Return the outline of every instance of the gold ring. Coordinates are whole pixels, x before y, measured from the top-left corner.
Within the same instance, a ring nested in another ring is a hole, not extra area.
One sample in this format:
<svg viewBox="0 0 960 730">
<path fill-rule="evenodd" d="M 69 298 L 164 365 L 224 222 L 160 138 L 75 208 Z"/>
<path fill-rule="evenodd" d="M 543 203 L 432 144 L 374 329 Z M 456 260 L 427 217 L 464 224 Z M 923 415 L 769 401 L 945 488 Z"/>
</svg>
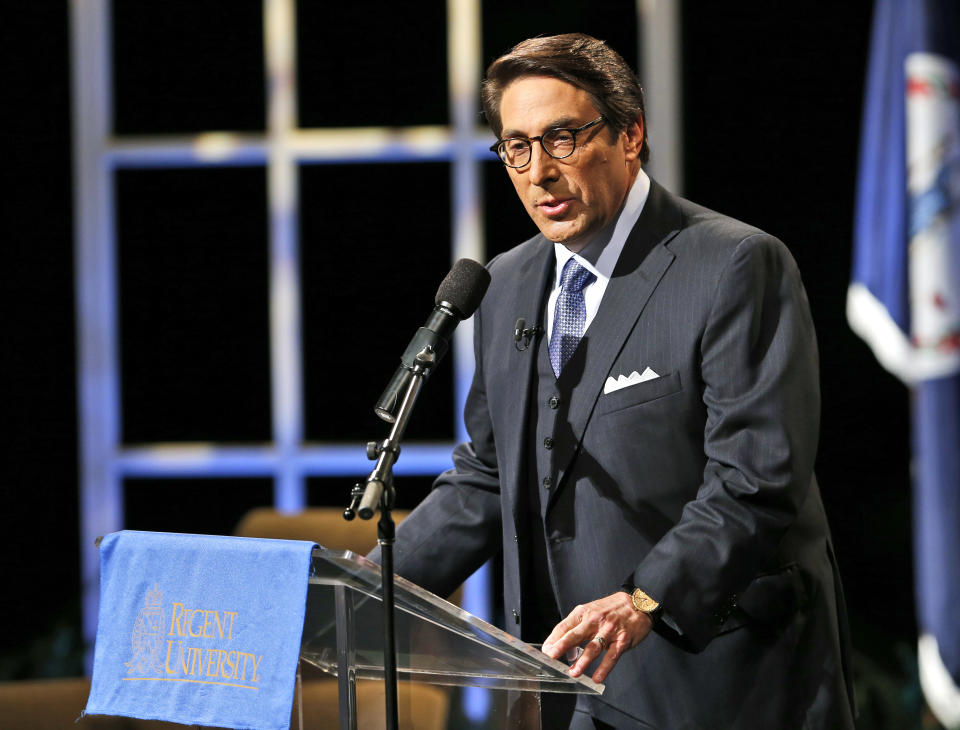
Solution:
<svg viewBox="0 0 960 730">
<path fill-rule="evenodd" d="M 596 641 L 601 646 L 601 650 L 605 651 L 607 647 L 607 639 L 599 634 L 593 637 L 592 641 Z"/>
</svg>

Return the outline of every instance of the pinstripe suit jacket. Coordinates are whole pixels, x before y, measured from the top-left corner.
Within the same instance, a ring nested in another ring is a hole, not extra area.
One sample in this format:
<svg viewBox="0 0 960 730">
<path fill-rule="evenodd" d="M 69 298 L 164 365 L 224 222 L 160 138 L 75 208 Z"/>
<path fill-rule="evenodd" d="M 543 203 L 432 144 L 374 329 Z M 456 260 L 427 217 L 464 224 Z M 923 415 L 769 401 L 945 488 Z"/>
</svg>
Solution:
<svg viewBox="0 0 960 730">
<path fill-rule="evenodd" d="M 580 374 L 561 404 L 550 462 L 553 483 L 545 518 L 551 579 L 561 611 L 612 593 L 628 580 L 661 601 L 679 633 L 660 623 L 644 642 L 625 654 L 609 676 L 604 696 L 588 701 L 592 714 L 618 727 L 693 728 L 852 728 L 844 607 L 826 520 L 813 470 L 818 435 L 819 397 L 816 340 L 806 298 L 794 260 L 779 241 L 760 231 L 675 197 L 653 181 L 648 200 L 619 260 L 597 314 L 568 365 Z M 471 441 L 454 450 L 455 468 L 439 477 L 431 494 L 398 529 L 396 572 L 444 596 L 490 556 L 503 549 L 506 628 L 519 636 L 525 534 L 524 505 L 531 445 L 526 440 L 534 349 L 519 353 L 512 337 L 515 319 L 539 322 L 555 261 L 551 243 L 539 235 L 491 261 L 492 284 L 474 320 L 476 371 L 464 414 Z M 605 379 L 651 367 L 660 377 L 604 395 Z"/>
</svg>

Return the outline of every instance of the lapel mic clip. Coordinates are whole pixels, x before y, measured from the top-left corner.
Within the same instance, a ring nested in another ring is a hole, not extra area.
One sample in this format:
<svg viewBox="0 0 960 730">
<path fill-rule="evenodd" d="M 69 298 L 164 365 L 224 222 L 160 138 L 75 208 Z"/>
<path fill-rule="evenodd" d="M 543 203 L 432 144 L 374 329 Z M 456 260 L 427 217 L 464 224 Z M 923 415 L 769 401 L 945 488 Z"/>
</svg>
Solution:
<svg viewBox="0 0 960 730">
<path fill-rule="evenodd" d="M 529 328 L 526 327 L 526 320 L 522 317 L 517 319 L 514 329 L 514 339 L 516 349 L 521 352 L 525 351 L 530 345 L 531 339 L 539 334 L 544 330 L 537 324 Z"/>
</svg>

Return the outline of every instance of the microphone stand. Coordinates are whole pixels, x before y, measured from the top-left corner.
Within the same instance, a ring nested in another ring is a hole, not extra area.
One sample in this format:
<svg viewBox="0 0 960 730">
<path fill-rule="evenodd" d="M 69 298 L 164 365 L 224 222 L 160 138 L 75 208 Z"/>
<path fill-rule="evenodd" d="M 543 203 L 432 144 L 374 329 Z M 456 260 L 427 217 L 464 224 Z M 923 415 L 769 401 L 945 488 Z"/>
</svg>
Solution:
<svg viewBox="0 0 960 730">
<path fill-rule="evenodd" d="M 377 462 L 367 480 L 365 488 L 358 484 L 352 489 L 350 506 L 344 511 L 344 518 L 351 521 L 357 513 L 364 521 L 371 518 L 377 505 L 381 511 L 378 526 L 378 541 L 381 551 L 381 575 L 384 615 L 384 670 L 386 725 L 387 730 L 398 730 L 397 665 L 394 614 L 395 604 L 394 591 L 393 548 L 395 540 L 395 525 L 391 513 L 396 498 L 393 483 L 393 466 L 399 457 L 401 439 L 425 378 L 436 361 L 433 347 L 426 346 L 416 354 L 411 377 L 389 436 L 382 442 L 368 442 L 367 457 Z"/>
</svg>

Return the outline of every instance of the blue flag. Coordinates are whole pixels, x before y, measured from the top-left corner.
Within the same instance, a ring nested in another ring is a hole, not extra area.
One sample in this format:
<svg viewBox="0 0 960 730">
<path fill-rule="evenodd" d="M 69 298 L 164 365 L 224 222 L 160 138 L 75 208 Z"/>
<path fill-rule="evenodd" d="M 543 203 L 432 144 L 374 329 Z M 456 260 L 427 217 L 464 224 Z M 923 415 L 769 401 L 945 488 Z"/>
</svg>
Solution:
<svg viewBox="0 0 960 730">
<path fill-rule="evenodd" d="M 878 0 L 875 7 L 860 153 L 852 281 L 848 292 L 847 314 L 851 327 L 870 345 L 880 363 L 912 388 L 916 597 L 921 636 L 919 646 L 921 684 L 931 709 L 946 726 L 960 725 L 960 436 L 960 52 L 960 10 L 952 0 Z"/>
<path fill-rule="evenodd" d="M 105 714 L 229 728 L 288 729 L 304 618 L 312 543 L 291 541 L 125 531 L 106 536 L 101 543 L 101 596 L 91 689 L 85 714 Z"/>
</svg>

